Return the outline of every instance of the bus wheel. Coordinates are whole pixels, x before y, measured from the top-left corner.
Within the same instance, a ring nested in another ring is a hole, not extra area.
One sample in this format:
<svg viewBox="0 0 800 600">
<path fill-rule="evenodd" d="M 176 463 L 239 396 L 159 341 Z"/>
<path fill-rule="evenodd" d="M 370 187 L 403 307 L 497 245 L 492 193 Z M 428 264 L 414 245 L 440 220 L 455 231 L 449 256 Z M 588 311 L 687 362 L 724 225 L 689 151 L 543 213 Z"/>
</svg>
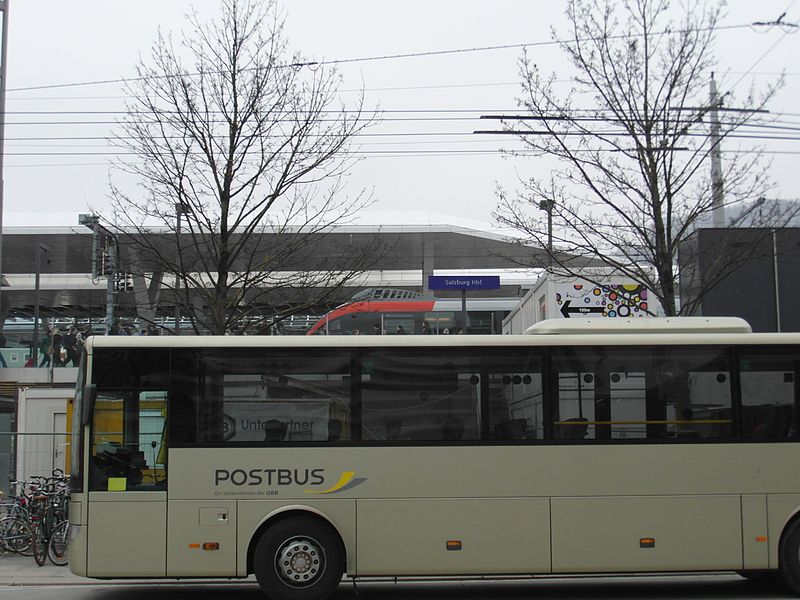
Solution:
<svg viewBox="0 0 800 600">
<path fill-rule="evenodd" d="M 268 528 L 258 541 L 254 555 L 254 571 L 262 591 L 273 600 L 325 600 L 336 590 L 344 572 L 344 552 L 342 543 L 336 531 L 328 525 L 314 518 L 298 516 L 281 520 Z"/>
<path fill-rule="evenodd" d="M 783 576 L 784 580 L 794 592 L 800 594 L 800 519 L 796 519 L 788 528 L 783 535 L 779 551 L 779 556 L 780 570 Z"/>
</svg>

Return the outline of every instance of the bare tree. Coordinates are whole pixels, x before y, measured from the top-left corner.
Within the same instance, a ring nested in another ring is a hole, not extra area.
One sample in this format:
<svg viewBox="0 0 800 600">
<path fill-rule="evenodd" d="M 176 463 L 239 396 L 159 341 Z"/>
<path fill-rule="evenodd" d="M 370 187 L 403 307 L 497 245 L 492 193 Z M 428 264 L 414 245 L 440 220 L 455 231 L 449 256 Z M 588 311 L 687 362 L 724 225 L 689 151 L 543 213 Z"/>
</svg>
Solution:
<svg viewBox="0 0 800 600">
<path fill-rule="evenodd" d="M 176 301 L 196 329 L 218 334 L 271 324 L 262 313 L 271 311 L 271 322 L 304 307 L 332 300 L 337 291 L 360 276 L 376 256 L 375 239 L 331 249 L 329 235 L 337 227 L 350 223 L 357 212 L 372 200 L 364 190 L 351 197 L 343 192 L 343 181 L 354 161 L 352 142 L 375 118 L 363 112 L 363 95 L 348 109 L 338 98 L 339 75 L 336 70 L 289 54 L 280 10 L 274 1 L 222 0 L 220 16 L 205 24 L 194 11 L 188 16 L 188 27 L 177 44 L 170 35 L 159 35 L 148 59 L 141 59 L 136 78 L 126 84 L 130 99 L 114 143 L 123 151 L 114 167 L 136 178 L 138 193 L 129 193 L 113 181 L 110 195 L 126 268 L 150 281 L 150 294 L 138 287 L 151 309 Z"/>
<path fill-rule="evenodd" d="M 781 81 L 759 92 L 752 89 L 739 108 L 728 108 L 730 93 L 709 102 L 709 83 L 714 66 L 713 47 L 720 17 L 720 5 L 659 0 L 568 0 L 566 12 L 570 33 L 557 42 L 574 67 L 573 86 L 563 97 L 556 92 L 556 76 L 545 77 L 525 52 L 520 61 L 523 94 L 518 103 L 527 113 L 518 117 L 503 117 L 503 133 L 519 136 L 523 149 L 509 154 L 538 156 L 545 167 L 555 161 L 557 167 L 546 175 L 521 180 L 521 189 L 514 195 L 500 189 L 494 216 L 499 223 L 521 230 L 529 243 L 549 248 L 546 268 L 555 274 L 586 277 L 575 258 L 598 259 L 618 275 L 629 277 L 653 291 L 667 315 L 692 314 L 705 292 L 735 270 L 761 244 L 756 240 L 745 248 L 737 241 L 717 250 L 714 278 L 694 284 L 694 300 L 677 306 L 680 253 L 692 250 L 688 241 L 698 226 L 711 225 L 714 215 L 726 214 L 725 227 L 781 227 L 793 216 L 792 206 L 755 202 L 772 188 L 759 149 L 726 155 L 722 172 L 711 177 L 711 155 L 745 126 L 757 122 Z M 681 264 L 692 264 L 682 256 Z"/>
</svg>

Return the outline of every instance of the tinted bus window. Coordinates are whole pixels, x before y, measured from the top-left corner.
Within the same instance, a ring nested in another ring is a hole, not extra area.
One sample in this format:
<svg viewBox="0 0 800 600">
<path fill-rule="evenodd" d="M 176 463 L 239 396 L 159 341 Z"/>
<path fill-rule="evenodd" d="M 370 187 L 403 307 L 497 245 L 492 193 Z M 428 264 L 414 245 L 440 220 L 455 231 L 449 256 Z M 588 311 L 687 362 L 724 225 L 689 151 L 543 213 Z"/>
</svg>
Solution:
<svg viewBox="0 0 800 600">
<path fill-rule="evenodd" d="M 462 349 L 378 349 L 365 351 L 361 359 L 362 440 L 367 441 L 439 441 L 476 440 L 480 438 L 479 406 L 480 402 L 480 360 Z"/>
<path fill-rule="evenodd" d="M 125 491 L 162 489 L 166 487 L 166 391 L 114 391 L 98 390 L 94 408 L 90 451 L 91 459 L 89 474 L 90 491 Z"/>
<path fill-rule="evenodd" d="M 800 394 L 797 383 L 800 372 L 800 354 L 780 348 L 741 351 L 739 360 L 742 413 L 742 435 L 747 438 L 760 439 L 797 437 L 799 412 Z"/>
<path fill-rule="evenodd" d="M 114 349 L 96 348 L 93 353 L 92 378 L 98 389 L 94 407 L 90 445 L 89 489 L 100 491 L 121 491 L 163 489 L 166 485 L 166 402 L 169 376 L 170 356 L 168 349 Z"/>
<path fill-rule="evenodd" d="M 170 363 L 170 354 L 168 349 L 117 349 L 95 348 L 93 355 L 92 378 L 99 390 L 106 389 L 166 389 L 168 383 Z"/>
<path fill-rule="evenodd" d="M 528 349 L 479 350 L 466 348 L 438 349 L 366 350 L 361 359 L 361 383 L 362 439 L 366 441 L 389 442 L 468 442 L 482 439 L 511 440 L 542 439 L 542 361 Z"/>
<path fill-rule="evenodd" d="M 564 440 L 607 439 L 641 439 L 647 437 L 648 410 L 648 372 L 652 372 L 653 357 L 646 352 L 603 348 L 560 349 L 553 352 L 552 362 L 555 373 L 553 401 L 551 405 L 552 434 L 555 439 Z M 650 415 L 663 420 L 663 414 Z M 652 377 L 649 386 L 653 385 Z"/>
<path fill-rule="evenodd" d="M 541 351 L 524 348 L 509 348 L 495 351 L 482 358 L 484 376 L 487 380 L 488 438 L 496 440 L 535 440 L 544 438 L 543 356 Z"/>
<path fill-rule="evenodd" d="M 283 348 L 279 350 L 263 349 L 212 349 L 200 351 L 176 350 L 174 354 L 175 372 L 173 387 L 171 439 L 176 443 L 249 443 L 322 442 L 350 440 L 352 425 L 350 409 L 350 351 L 310 349 L 296 350 Z"/>
<path fill-rule="evenodd" d="M 717 348 L 640 348 L 632 349 L 593 347 L 595 348 L 555 349 L 552 354 L 554 395 L 550 407 L 553 438 L 563 440 L 614 439 L 659 439 L 730 438 L 734 433 L 729 351 Z"/>
<path fill-rule="evenodd" d="M 669 437 L 694 439 L 731 438 L 735 432 L 732 405 L 732 391 L 730 351 L 726 348 L 668 348 L 660 351 L 663 356 L 658 365 L 667 413 L 667 433 Z"/>
</svg>

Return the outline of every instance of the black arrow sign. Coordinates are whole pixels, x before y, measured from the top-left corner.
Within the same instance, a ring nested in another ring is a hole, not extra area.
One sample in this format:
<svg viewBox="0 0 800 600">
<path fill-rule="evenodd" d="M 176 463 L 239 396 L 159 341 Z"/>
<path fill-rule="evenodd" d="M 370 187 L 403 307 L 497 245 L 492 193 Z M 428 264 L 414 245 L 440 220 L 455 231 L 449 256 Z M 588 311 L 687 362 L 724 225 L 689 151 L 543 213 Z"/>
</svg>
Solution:
<svg viewBox="0 0 800 600">
<path fill-rule="evenodd" d="M 566 300 L 562 306 L 561 311 L 562 315 L 566 318 L 570 318 L 570 314 L 580 314 L 603 313 L 606 309 L 603 307 L 588 307 L 582 306 L 570 308 L 571 300 Z"/>
</svg>

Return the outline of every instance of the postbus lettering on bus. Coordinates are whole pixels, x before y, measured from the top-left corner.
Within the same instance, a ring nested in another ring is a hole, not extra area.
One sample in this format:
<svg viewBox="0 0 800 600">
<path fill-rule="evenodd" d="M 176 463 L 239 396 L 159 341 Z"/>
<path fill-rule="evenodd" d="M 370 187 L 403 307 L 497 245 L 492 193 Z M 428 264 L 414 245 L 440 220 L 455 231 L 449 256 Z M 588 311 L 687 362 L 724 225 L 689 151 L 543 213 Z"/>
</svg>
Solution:
<svg viewBox="0 0 800 600">
<path fill-rule="evenodd" d="M 266 479 L 266 485 L 271 486 L 307 485 L 316 486 L 323 485 L 325 481 L 324 469 L 278 469 L 270 468 L 245 470 L 240 468 L 231 470 L 225 469 L 215 469 L 215 486 L 222 484 L 231 483 L 236 486 L 254 486 L 263 485 Z"/>
</svg>

